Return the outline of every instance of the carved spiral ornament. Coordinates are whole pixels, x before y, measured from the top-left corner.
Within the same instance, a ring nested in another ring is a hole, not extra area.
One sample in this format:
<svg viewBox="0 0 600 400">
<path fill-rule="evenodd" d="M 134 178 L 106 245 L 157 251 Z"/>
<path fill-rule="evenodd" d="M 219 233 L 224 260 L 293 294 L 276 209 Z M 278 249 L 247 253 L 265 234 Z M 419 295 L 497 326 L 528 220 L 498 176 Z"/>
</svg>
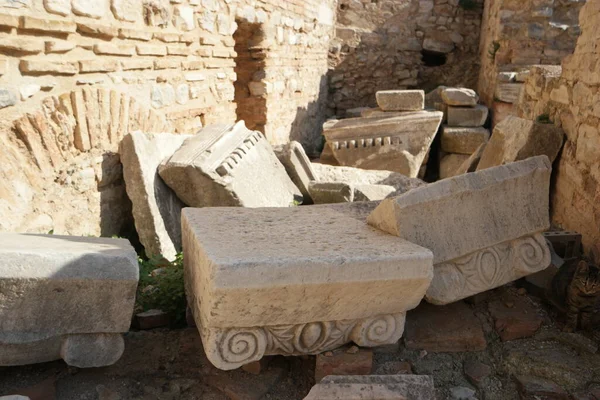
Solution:
<svg viewBox="0 0 600 400">
<path fill-rule="evenodd" d="M 516 254 L 520 262 L 518 263 L 524 272 L 535 271 L 539 270 L 541 265 L 549 258 L 549 250 L 544 239 L 537 236 L 532 236 L 519 240 L 516 246 Z"/>
<path fill-rule="evenodd" d="M 360 321 L 353 329 L 350 338 L 357 344 L 363 346 L 375 346 L 392 343 L 399 339 L 402 333 L 404 325 L 404 314 L 395 314 L 393 315 L 382 315 Z"/>
<path fill-rule="evenodd" d="M 244 330 L 233 329 L 225 331 L 221 338 L 219 347 L 222 360 L 228 363 L 241 363 L 248 362 L 261 358 L 265 351 L 266 343 L 263 331 L 259 329 L 252 329 Z"/>
</svg>

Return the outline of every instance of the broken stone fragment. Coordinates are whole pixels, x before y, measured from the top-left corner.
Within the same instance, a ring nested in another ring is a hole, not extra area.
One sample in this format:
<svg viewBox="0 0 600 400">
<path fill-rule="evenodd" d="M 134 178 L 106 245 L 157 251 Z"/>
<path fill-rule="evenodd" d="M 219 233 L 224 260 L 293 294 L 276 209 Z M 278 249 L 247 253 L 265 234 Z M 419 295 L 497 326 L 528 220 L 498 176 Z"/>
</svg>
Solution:
<svg viewBox="0 0 600 400">
<path fill-rule="evenodd" d="M 479 164 L 477 170 L 481 170 L 492 167 L 516 161 L 524 160 L 530 157 L 544 155 L 548 157 L 551 163 L 555 160 L 563 144 L 564 134 L 563 130 L 553 124 L 548 124 L 531 121 L 514 116 L 508 116 L 495 127 L 491 138 L 482 156 Z"/>
<path fill-rule="evenodd" d="M 315 204 L 326 204 L 335 203 L 354 202 L 354 187 L 348 183 L 338 182 L 328 182 L 312 181 L 309 185 L 309 195 Z"/>
<path fill-rule="evenodd" d="M 46 362 L 62 358 L 67 364 L 82 368 L 111 365 L 119 359 L 124 349 L 122 333 L 128 331 L 132 316 L 139 273 L 136 252 L 127 240 L 53 235 L 0 233 L 0 291 L 2 295 L 2 317 L 0 321 L 0 365 L 7 366 Z"/>
<path fill-rule="evenodd" d="M 120 146 L 120 153 L 127 194 L 132 203 L 132 209 L 136 230 L 148 256 L 162 256 L 169 260 L 174 260 L 177 254 L 181 249 L 181 232 L 180 228 L 181 210 L 185 205 L 167 185 L 162 181 L 157 172 L 158 167 L 163 160 L 171 156 L 190 136 L 164 133 L 158 134 L 148 134 L 138 131 L 124 137 Z"/>
<path fill-rule="evenodd" d="M 225 370 L 234 369 L 270 354 L 296 355 L 316 354 L 336 348 L 352 341 L 359 346 L 370 347 L 398 342 L 403 332 L 405 311 L 417 307 L 432 279 L 432 255 L 429 250 L 370 228 L 364 222 L 345 215 L 328 205 L 281 208 L 188 208 L 183 211 L 183 229 L 186 293 L 209 360 L 217 367 Z"/>
<path fill-rule="evenodd" d="M 195 136 L 189 139 L 169 158 L 160 165 L 159 174 L 163 179 L 185 203 L 193 207 L 231 206 L 258 207 L 268 206 L 275 207 L 289 207 L 302 200 L 301 193 L 288 176 L 283 165 L 278 160 L 271 146 L 260 132 L 248 130 L 242 120 L 234 125 L 215 125 L 205 128 Z"/>
<path fill-rule="evenodd" d="M 541 156 L 440 181 L 414 189 L 395 198 L 384 200 L 368 218 L 369 224 L 382 230 L 433 250 L 436 265 L 495 245 L 546 230 L 549 226 L 549 190 L 551 167 L 548 157 Z"/>
<path fill-rule="evenodd" d="M 479 97 L 475 91 L 471 89 L 463 88 L 446 88 L 441 91 L 441 98 L 446 105 L 453 106 L 476 106 L 479 100 Z"/>
<path fill-rule="evenodd" d="M 330 375 L 323 378 L 320 383 L 314 386 L 304 400 L 371 400 L 375 399 L 380 400 L 430 400 L 435 398 L 435 391 L 433 378 L 425 375 L 370 375 L 342 376 Z"/>
<path fill-rule="evenodd" d="M 449 153 L 467 154 L 468 155 L 473 154 L 480 146 L 488 141 L 490 136 L 489 130 L 481 127 L 474 128 L 462 127 L 452 127 L 444 125 L 442 129 L 441 142 L 442 151 Z"/>
<path fill-rule="evenodd" d="M 437 111 L 418 111 L 416 112 L 407 112 L 400 116 L 394 117 L 377 117 L 348 119 L 326 124 L 323 133 L 336 159 L 341 165 L 366 169 L 384 170 L 398 172 L 410 177 L 417 177 L 420 168 L 440 125 L 443 114 Z"/>
<path fill-rule="evenodd" d="M 304 149 L 300 143 L 296 141 L 289 142 L 290 143 L 275 149 L 275 153 L 280 162 L 281 162 L 292 181 L 300 190 L 304 198 L 304 204 L 309 204 L 311 200 L 308 188 L 311 181 L 317 180 L 313 166 Z"/>
<path fill-rule="evenodd" d="M 425 95 L 423 90 L 387 90 L 385 91 L 378 91 L 376 94 L 377 103 L 380 109 L 384 111 L 418 111 L 424 109 L 424 97 Z"/>
<path fill-rule="evenodd" d="M 460 127 L 480 127 L 484 125 L 487 119 L 489 111 L 487 107 L 483 105 L 477 105 L 474 107 L 461 107 L 449 106 L 448 109 L 447 123 L 449 126 Z"/>
</svg>

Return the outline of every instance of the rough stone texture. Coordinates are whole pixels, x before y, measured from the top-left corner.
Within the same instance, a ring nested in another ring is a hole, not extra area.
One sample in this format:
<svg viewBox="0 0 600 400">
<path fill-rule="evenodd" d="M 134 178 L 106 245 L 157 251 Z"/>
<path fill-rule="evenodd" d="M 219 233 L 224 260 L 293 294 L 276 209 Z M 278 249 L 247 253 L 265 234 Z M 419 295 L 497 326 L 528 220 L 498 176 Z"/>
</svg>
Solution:
<svg viewBox="0 0 600 400">
<path fill-rule="evenodd" d="M 500 286 L 545 269 L 550 263 L 550 252 L 543 236 L 538 233 L 491 246 L 459 258 L 434 265 L 435 276 L 427 292 L 426 300 L 434 304 L 448 304 Z"/>
<path fill-rule="evenodd" d="M 354 188 L 351 184 L 340 182 L 331 182 L 311 181 L 308 188 L 310 198 L 316 204 L 326 204 L 335 203 L 354 202 Z"/>
<path fill-rule="evenodd" d="M 487 119 L 489 111 L 487 107 L 483 105 L 478 105 L 474 107 L 459 107 L 449 106 L 447 114 L 447 123 L 449 126 L 462 127 L 480 127 L 484 125 Z"/>
<path fill-rule="evenodd" d="M 562 147 L 564 136 L 563 130 L 551 124 L 538 123 L 513 116 L 508 116 L 494 128 L 493 134 L 482 156 L 477 169 L 480 170 L 512 162 L 523 160 L 531 157 L 543 155 L 547 156 L 552 164 Z"/>
<path fill-rule="evenodd" d="M 528 376 L 520 375 L 515 377 L 520 395 L 523 400 L 545 399 L 550 400 L 569 400 L 570 398 L 569 394 L 561 387 L 555 383 L 549 380 L 533 376 Z"/>
<path fill-rule="evenodd" d="M 479 97 L 475 91 L 471 89 L 463 88 L 445 88 L 440 92 L 441 99 L 444 103 L 450 106 L 476 106 L 479 100 Z"/>
<path fill-rule="evenodd" d="M 334 351 L 316 355 L 315 370 L 315 382 L 319 383 L 324 377 L 332 375 L 370 375 L 372 371 L 373 359 L 373 352 L 369 349 L 362 349 L 354 348 L 358 351 L 353 352 L 347 347 L 343 347 Z"/>
<path fill-rule="evenodd" d="M 490 135 L 489 131 L 484 128 L 468 128 L 452 127 L 444 125 L 442 129 L 441 142 L 441 147 L 442 151 L 449 153 L 465 154 L 470 155 L 474 153 L 481 145 L 488 142 Z"/>
<path fill-rule="evenodd" d="M 503 242 L 546 230 L 549 226 L 549 206 L 548 201 L 551 167 L 547 157 L 541 156 L 523 161 L 455 177 L 414 189 L 396 198 L 384 200 L 368 218 L 370 224 L 384 231 L 416 243 L 432 250 L 436 264 L 451 260 L 499 244 Z M 461 221 L 461 226 L 457 232 L 456 221 Z"/>
<path fill-rule="evenodd" d="M 342 165 L 367 169 L 374 169 L 398 172 L 410 177 L 416 177 L 440 125 L 443 113 L 435 111 L 422 111 L 418 112 L 408 112 L 401 116 L 389 118 L 385 117 L 357 118 L 343 120 L 324 126 L 323 133 L 329 144 L 337 161 Z"/>
<path fill-rule="evenodd" d="M 459 175 L 460 169 L 465 162 L 471 157 L 465 154 L 447 154 L 440 160 L 439 171 L 439 178 L 444 179 Z"/>
<path fill-rule="evenodd" d="M 173 155 L 162 163 L 159 168 L 159 174 L 184 203 L 192 207 L 223 206 L 266 207 L 288 207 L 302 199 L 301 193 L 288 176 L 284 168 L 275 155 L 271 146 L 260 132 L 247 130 L 242 120 L 235 125 L 215 125 L 206 128 L 196 136 L 187 140 Z"/>
<path fill-rule="evenodd" d="M 136 230 L 148 256 L 162 256 L 173 261 L 181 249 L 181 210 L 185 205 L 161 179 L 158 174 L 158 167 L 163 160 L 171 156 L 183 143 L 190 135 L 154 134 L 146 134 L 138 130 L 126 136 L 122 141 L 120 147 L 121 160 L 123 164 L 123 176 L 125 181 L 127 193 L 132 203 L 132 209 Z"/>
<path fill-rule="evenodd" d="M 310 196 L 308 188 L 311 181 L 317 180 L 316 174 L 312 165 L 301 144 L 295 141 L 293 141 L 281 148 L 274 150 L 279 160 L 283 165 L 294 184 L 299 188 L 304 198 L 304 203 L 309 205 L 312 200 Z"/>
<path fill-rule="evenodd" d="M 468 159 L 461 164 L 455 171 L 455 175 L 459 175 L 471 172 L 475 172 L 487 144 L 483 144 L 477 148 L 474 153 L 470 155 Z"/>
<path fill-rule="evenodd" d="M 375 106 L 375 92 L 382 90 L 407 89 L 416 88 L 430 90 L 441 84 L 475 89 L 479 68 L 479 35 L 484 1 L 475 0 L 470 7 L 463 7 L 459 1 L 435 2 L 431 0 L 416 1 L 390 0 L 385 2 L 370 0 L 361 1 L 340 0 L 337 8 L 336 31 L 330 45 L 329 104 L 337 115 L 343 115 L 344 110 L 367 106 Z M 443 55 L 422 51 L 433 47 L 451 52 Z"/>
<path fill-rule="evenodd" d="M 36 107 L 10 121 L 12 127 L 0 138 L 0 147 L 4 156 L 0 169 L 0 230 L 39 233 L 45 233 L 51 230 L 58 234 L 107 236 L 128 234 L 126 230 L 133 226 L 131 219 L 131 205 L 125 191 L 120 160 L 118 153 L 118 145 L 124 134 L 141 129 L 150 133 L 168 131 L 170 126 L 163 116 L 138 103 L 136 99 L 115 90 L 85 88 L 46 98 Z"/>
<path fill-rule="evenodd" d="M 98 367 L 116 363 L 123 351 L 123 340 L 120 333 L 128 331 L 132 315 L 138 279 L 138 265 L 136 252 L 127 240 L 50 235 L 26 235 L 0 232 L 0 291 L 4 294 L 2 317 L 0 321 L 0 365 L 20 365 L 62 359 L 70 365 L 81 367 Z"/>
<path fill-rule="evenodd" d="M 520 83 L 498 83 L 495 90 L 494 96 L 495 100 L 502 102 L 509 103 L 516 103 L 519 98 L 521 91 L 524 85 Z"/>
<path fill-rule="evenodd" d="M 423 302 L 419 307 L 409 312 L 407 316 L 404 339 L 407 348 L 423 350 L 430 352 L 449 352 L 480 351 L 485 349 L 487 345 L 480 322 L 469 307 L 463 302 L 458 302 L 445 306 L 435 306 Z"/>
<path fill-rule="evenodd" d="M 362 222 L 324 205 L 286 208 L 208 208 L 183 210 L 183 233 L 186 292 L 208 356 L 214 365 L 222 369 L 232 369 L 259 359 L 265 354 L 313 354 L 322 352 L 352 341 L 358 345 L 368 347 L 397 342 L 403 331 L 404 313 L 419 303 L 432 278 L 431 251 L 374 230 Z M 242 351 L 237 347 L 238 339 L 247 344 Z M 364 270 L 371 270 L 367 277 Z"/>
<path fill-rule="evenodd" d="M 469 360 L 464 362 L 464 374 L 471 384 L 478 386 L 493 372 L 490 366 L 476 360 Z"/>
<path fill-rule="evenodd" d="M 521 296 L 511 295 L 493 301 L 488 304 L 488 308 L 491 315 L 494 320 L 495 328 L 502 341 L 507 341 L 525 338 L 533 336 L 541 326 L 543 319 L 538 310 L 528 301 L 529 299 Z"/>
<path fill-rule="evenodd" d="M 365 376 L 329 376 L 324 378 L 320 383 L 313 387 L 308 395 L 304 400 L 421 400 L 429 400 L 435 398 L 435 391 L 433 379 L 429 376 L 421 375 L 369 375 Z"/>
<path fill-rule="evenodd" d="M 390 90 L 386 91 L 378 91 L 376 94 L 377 104 L 382 111 L 418 111 L 424 109 L 424 98 L 425 94 L 423 90 Z"/>
<path fill-rule="evenodd" d="M 513 104 L 498 101 L 494 101 L 491 111 L 492 115 L 492 126 L 491 124 L 492 129 L 504 119 L 508 116 L 513 114 L 513 108 L 514 108 Z"/>
</svg>

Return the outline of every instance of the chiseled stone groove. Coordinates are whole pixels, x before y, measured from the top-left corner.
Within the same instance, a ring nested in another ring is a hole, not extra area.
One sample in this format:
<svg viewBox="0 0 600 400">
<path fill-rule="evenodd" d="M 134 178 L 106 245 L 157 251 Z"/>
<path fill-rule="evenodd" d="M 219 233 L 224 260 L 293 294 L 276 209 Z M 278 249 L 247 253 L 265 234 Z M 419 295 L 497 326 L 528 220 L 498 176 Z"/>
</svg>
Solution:
<svg viewBox="0 0 600 400">
<path fill-rule="evenodd" d="M 216 170 L 219 175 L 222 176 L 228 175 L 232 171 L 239 165 L 246 154 L 261 140 L 266 140 L 260 132 L 256 131 L 251 131 L 251 134 L 244 140 L 242 144 L 232 151 L 224 160 L 221 164 Z"/>
<path fill-rule="evenodd" d="M 351 149 L 356 148 L 364 148 L 377 146 L 394 145 L 403 144 L 402 140 L 398 137 L 393 137 L 388 136 L 384 137 L 368 138 L 365 139 L 361 138 L 353 140 L 341 141 L 336 141 L 332 143 L 335 150 Z"/>
</svg>

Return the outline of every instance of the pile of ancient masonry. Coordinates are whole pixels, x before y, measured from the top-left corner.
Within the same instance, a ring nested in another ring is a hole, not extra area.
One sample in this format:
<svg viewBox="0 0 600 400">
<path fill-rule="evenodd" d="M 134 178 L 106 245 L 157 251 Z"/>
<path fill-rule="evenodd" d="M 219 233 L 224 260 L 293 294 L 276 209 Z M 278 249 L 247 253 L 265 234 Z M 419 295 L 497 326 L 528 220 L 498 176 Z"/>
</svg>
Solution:
<svg viewBox="0 0 600 400">
<path fill-rule="evenodd" d="M 493 167 L 428 184 L 388 171 L 363 171 L 347 167 L 320 166 L 309 161 L 300 145 L 292 143 L 276 153 L 261 133 L 248 130 L 242 121 L 234 125 L 211 125 L 195 136 L 135 133 L 125 136 L 120 145 L 124 176 L 140 239 L 149 254 L 161 254 L 170 259 L 183 247 L 187 299 L 209 360 L 219 369 L 232 370 L 271 354 L 292 355 L 316 354 L 353 342 L 360 346 L 371 347 L 398 342 L 403 333 L 406 312 L 416 307 L 423 298 L 434 304 L 448 304 L 496 287 L 548 267 L 551 255 L 541 233 L 549 227 L 549 192 L 551 165 L 547 156 L 524 157 L 535 152 L 528 143 L 506 145 L 510 135 L 503 135 L 498 145 L 505 158 L 488 162 Z M 5 296 L 0 323 L 1 346 L 0 365 L 11 365 L 62 359 L 74 366 L 88 367 L 114 364 L 124 350 L 121 334 L 129 328 L 138 276 L 135 252 L 126 241 L 46 235 L 1 234 L 0 288 Z M 347 388 L 371 392 L 372 398 L 427 397 L 434 387 L 429 377 L 403 378 L 332 378 L 315 387 L 308 398 L 347 399 Z M 313 187 L 320 182 L 343 183 L 356 194 L 370 193 L 368 186 L 384 182 L 395 190 L 393 195 L 380 202 L 364 202 L 293 207 L 306 193 L 313 202 L 320 202 Z M 389 139 L 379 117 L 364 117 L 392 148 L 416 172 L 425 153 L 442 118 L 442 112 L 416 111 L 389 118 L 404 129 L 406 120 L 426 120 L 426 139 L 421 139 L 418 154 L 398 150 L 406 141 Z M 406 93 L 383 93 L 378 98 L 385 108 L 404 109 L 406 101 L 422 108 L 423 92 L 413 91 Z M 417 388 L 422 397 L 410 396 Z"/>
</svg>

